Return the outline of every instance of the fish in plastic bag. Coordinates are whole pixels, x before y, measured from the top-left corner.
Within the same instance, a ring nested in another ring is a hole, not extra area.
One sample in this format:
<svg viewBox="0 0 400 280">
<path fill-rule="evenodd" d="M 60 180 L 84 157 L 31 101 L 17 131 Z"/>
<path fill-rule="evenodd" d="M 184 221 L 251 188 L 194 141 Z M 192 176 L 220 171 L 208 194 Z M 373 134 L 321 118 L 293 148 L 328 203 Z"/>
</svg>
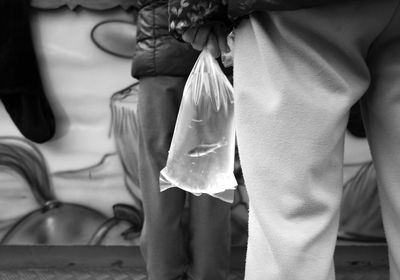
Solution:
<svg viewBox="0 0 400 280">
<path fill-rule="evenodd" d="M 177 187 L 197 195 L 208 194 L 228 202 L 232 202 L 234 193 L 237 183 L 233 173 L 235 141 L 233 90 L 232 86 L 215 59 L 207 50 L 203 50 L 199 56 L 186 82 L 166 165 L 160 174 L 160 190 L 163 191 L 172 187 Z"/>
</svg>

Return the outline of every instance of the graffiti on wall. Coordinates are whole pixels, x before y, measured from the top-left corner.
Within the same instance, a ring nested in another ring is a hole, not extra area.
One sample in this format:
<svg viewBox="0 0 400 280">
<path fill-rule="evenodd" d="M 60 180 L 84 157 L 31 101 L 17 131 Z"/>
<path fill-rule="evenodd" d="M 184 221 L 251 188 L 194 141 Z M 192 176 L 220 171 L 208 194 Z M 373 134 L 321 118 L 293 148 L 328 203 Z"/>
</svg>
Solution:
<svg viewBox="0 0 400 280">
<path fill-rule="evenodd" d="M 26 138 L 12 120 L 0 101 L 0 245 L 138 245 L 143 219 L 140 188 L 138 183 L 137 132 L 136 114 L 138 94 L 138 81 L 131 77 L 130 69 L 136 41 L 135 9 L 128 9 L 128 1 L 54 1 L 36 0 L 31 2 L 41 9 L 33 9 L 30 20 L 37 59 L 48 100 L 54 113 L 57 129 L 54 137 L 43 143 L 35 143 Z M 232 207 L 233 244 L 245 244 L 247 237 L 247 196 L 243 184 L 238 187 Z"/>
<path fill-rule="evenodd" d="M 78 244 L 101 245 L 128 245 L 137 244 L 143 219 L 137 176 L 136 139 L 136 111 L 138 83 L 130 75 L 130 63 L 134 51 L 136 31 L 134 9 L 93 10 L 81 9 L 72 10 L 66 7 L 52 10 L 34 9 L 31 18 L 33 39 L 43 81 L 49 101 L 57 118 L 57 133 L 51 140 L 38 144 L 26 139 L 13 122 L 1 103 L 0 112 L 0 213 L 0 245 L 7 245 L 73 245 Z"/>
<path fill-rule="evenodd" d="M 135 19 L 136 9 L 129 9 L 128 1 L 120 0 L 117 7 L 109 1 L 85 1 L 89 9 L 78 7 L 78 1 L 53 1 L 35 0 L 36 5 L 42 4 L 41 9 L 34 9 L 30 18 L 35 49 L 45 90 L 55 115 L 57 130 L 53 138 L 40 144 L 28 140 L 14 123 L 4 105 L 0 101 L 0 245 L 138 245 L 143 219 L 140 190 L 138 181 L 137 134 L 136 112 L 139 84 L 130 74 L 131 58 L 135 50 L 136 30 Z M 341 223 L 339 238 L 352 240 L 377 241 L 384 240 L 375 174 L 365 139 L 347 132 L 345 149 L 344 190 Z M 232 207 L 232 243 L 238 245 L 246 245 L 248 200 L 239 164 L 236 160 L 235 173 L 239 184 Z M 364 210 L 367 204 L 370 210 L 367 216 Z M 100 5 L 102 9 L 92 9 Z M 361 215 L 353 215 L 358 211 Z"/>
</svg>

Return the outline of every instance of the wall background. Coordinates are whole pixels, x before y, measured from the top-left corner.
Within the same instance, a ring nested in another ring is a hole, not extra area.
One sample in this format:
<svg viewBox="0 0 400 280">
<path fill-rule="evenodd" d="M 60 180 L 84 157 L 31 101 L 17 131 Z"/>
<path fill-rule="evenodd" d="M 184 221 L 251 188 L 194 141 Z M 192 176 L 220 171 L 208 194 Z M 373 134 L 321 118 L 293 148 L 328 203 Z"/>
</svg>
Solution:
<svg viewBox="0 0 400 280">
<path fill-rule="evenodd" d="M 79 1 L 34 0 L 35 5 L 46 9 L 34 8 L 31 20 L 35 46 L 47 95 L 57 116 L 57 134 L 52 140 L 42 144 L 34 144 L 23 138 L 0 102 L 0 157 L 7 154 L 12 156 L 15 164 L 0 165 L 0 245 L 138 245 L 142 211 L 136 173 L 137 166 L 135 145 L 137 136 L 135 123 L 138 83 L 130 76 L 131 58 L 134 51 L 136 31 L 136 10 L 128 8 L 130 0 L 110 1 L 84 0 L 90 9 L 77 6 Z M 354 136 L 347 131 L 345 144 L 344 171 L 344 196 L 340 237 L 362 240 L 383 240 L 383 235 L 375 176 L 366 139 Z M 244 183 L 240 181 L 232 208 L 233 244 L 245 245 L 247 236 L 247 218 L 248 200 Z M 121 6 L 110 9 L 116 5 L 112 2 L 120 2 Z M 371 209 L 366 216 L 366 208 Z"/>
<path fill-rule="evenodd" d="M 130 58 L 104 51 L 91 38 L 92 29 L 101 23 L 108 23 L 97 29 L 98 38 L 104 45 L 121 52 L 112 42 L 121 42 L 134 53 L 136 29 L 134 23 L 135 11 L 131 9 L 114 8 L 110 10 L 100 11 L 78 8 L 73 10 L 66 7 L 53 10 L 35 9 L 32 15 L 32 26 L 36 49 L 46 90 L 53 109 L 58 116 L 56 137 L 50 141 L 40 145 L 29 143 L 37 148 L 44 158 L 50 180 L 50 187 L 54 192 L 55 198 L 61 202 L 79 204 L 98 212 L 108 219 L 114 216 L 113 206 L 119 203 L 140 209 L 137 198 L 128 189 L 125 172 L 117 151 L 115 137 L 109 133 L 112 119 L 110 105 L 112 95 L 138 82 L 130 76 Z M 34 186 L 11 168 L 6 166 L 0 166 L 0 239 L 10 230 L 15 223 L 31 212 L 43 207 L 34 196 Z M 26 141 L 12 122 L 0 101 L 0 137 L 18 137 L 22 142 Z M 35 228 L 47 228 L 47 235 L 58 230 L 42 223 L 50 224 L 52 220 L 42 214 L 42 222 L 38 217 L 36 225 L 27 230 L 34 234 Z M 90 227 L 82 227 L 81 238 L 70 239 L 66 237 L 65 241 L 85 242 L 100 223 L 95 223 Z M 83 223 L 90 224 L 79 215 L 86 215 L 84 211 L 74 213 L 71 209 L 69 216 L 78 215 L 73 217 L 77 225 L 80 217 Z M 113 240 L 106 241 L 110 243 L 131 244 L 136 240 L 123 240 L 118 236 Z M 53 214 L 53 220 L 68 220 L 68 214 Z M 127 107 L 136 108 L 135 100 L 131 100 Z M 25 242 L 42 242 L 37 240 L 24 238 Z M 49 238 L 46 242 L 64 242 L 60 238 L 53 241 Z M 137 188 L 131 182 L 129 187 Z M 70 233 L 76 237 L 76 233 Z"/>
</svg>

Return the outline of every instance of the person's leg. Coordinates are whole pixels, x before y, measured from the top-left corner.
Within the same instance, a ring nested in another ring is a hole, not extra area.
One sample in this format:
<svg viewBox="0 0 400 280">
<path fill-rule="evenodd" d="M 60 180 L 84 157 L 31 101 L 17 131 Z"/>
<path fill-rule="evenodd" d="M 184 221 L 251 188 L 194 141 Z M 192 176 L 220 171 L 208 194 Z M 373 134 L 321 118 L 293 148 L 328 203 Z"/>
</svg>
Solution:
<svg viewBox="0 0 400 280">
<path fill-rule="evenodd" d="M 400 146 L 400 7 L 397 7 L 391 21 L 383 32 L 373 45 L 368 56 L 368 62 L 371 73 L 371 84 L 368 92 L 363 99 L 363 114 L 368 136 L 370 143 L 372 155 L 377 174 L 378 188 L 381 201 L 381 206 L 385 232 L 389 247 L 390 273 L 390 279 L 395 280 L 400 279 L 400 181 L 399 171 L 400 165 L 400 154 L 399 150 Z"/>
<path fill-rule="evenodd" d="M 321 280 L 334 279 L 333 254 L 336 242 L 342 186 L 343 137 L 346 126 L 349 109 L 368 89 L 370 78 L 365 56 L 373 40 L 382 32 L 393 13 L 397 0 L 359 1 L 316 8 L 284 12 L 257 13 L 241 23 L 235 31 L 235 59 L 234 64 L 235 106 L 239 152 L 249 197 L 249 234 L 245 280 Z"/>
<path fill-rule="evenodd" d="M 189 228 L 189 244 L 191 260 L 191 265 L 188 271 L 188 280 L 224 280 L 228 279 L 230 259 L 231 232 L 230 227 L 231 220 L 230 219 L 231 204 L 205 194 L 200 196 L 190 195 L 189 205 L 190 203 Z"/>
<path fill-rule="evenodd" d="M 371 242 L 385 242 L 385 232 L 384 234 L 381 212 L 381 206 L 378 193 L 375 168 L 372 162 L 369 162 L 362 164 L 357 173 L 344 184 L 341 206 L 341 214 L 339 228 L 338 239 L 347 240 Z"/>
<path fill-rule="evenodd" d="M 185 200 L 186 193 L 178 188 L 173 188 L 160 193 L 159 180 L 160 170 L 165 166 L 177 116 L 185 80 L 184 78 L 159 76 L 155 77 L 148 77 L 140 79 L 140 86 L 138 106 L 139 138 L 139 182 L 142 194 L 142 199 L 144 211 L 144 224 L 141 239 L 141 248 L 146 265 L 149 280 L 164 280 L 181 279 L 187 269 L 188 261 L 184 233 L 181 222 Z"/>
</svg>

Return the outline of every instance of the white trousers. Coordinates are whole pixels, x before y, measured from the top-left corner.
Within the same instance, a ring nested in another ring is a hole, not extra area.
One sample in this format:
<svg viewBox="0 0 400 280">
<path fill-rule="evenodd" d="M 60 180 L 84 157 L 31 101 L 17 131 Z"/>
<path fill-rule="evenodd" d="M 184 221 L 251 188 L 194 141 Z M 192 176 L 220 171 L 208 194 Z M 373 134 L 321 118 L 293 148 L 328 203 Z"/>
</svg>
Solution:
<svg viewBox="0 0 400 280">
<path fill-rule="evenodd" d="M 240 23 L 235 32 L 235 49 L 234 76 L 238 142 L 241 162 L 250 200 L 248 249 L 245 280 L 319 280 L 334 279 L 333 256 L 337 235 L 342 186 L 343 141 L 350 107 L 362 97 L 364 119 L 377 173 L 385 230 L 389 244 L 391 279 L 400 279 L 400 15 L 399 0 L 365 0 L 294 11 L 257 13 Z"/>
</svg>

